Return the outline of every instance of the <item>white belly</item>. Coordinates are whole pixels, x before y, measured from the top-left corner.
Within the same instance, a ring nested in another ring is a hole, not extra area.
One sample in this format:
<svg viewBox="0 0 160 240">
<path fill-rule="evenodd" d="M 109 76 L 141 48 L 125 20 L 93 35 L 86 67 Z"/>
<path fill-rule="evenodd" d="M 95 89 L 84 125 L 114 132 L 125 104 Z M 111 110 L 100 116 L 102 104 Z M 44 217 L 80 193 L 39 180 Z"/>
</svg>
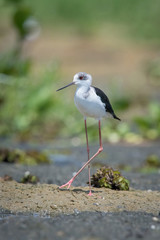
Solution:
<svg viewBox="0 0 160 240">
<path fill-rule="evenodd" d="M 101 100 L 99 96 L 97 96 L 93 88 L 91 88 L 88 94 L 88 96 L 80 90 L 82 89 L 77 89 L 76 93 L 74 98 L 75 104 L 78 109 L 84 117 L 92 117 L 98 119 L 103 118 L 101 117 L 106 117 L 107 115 L 105 108 L 105 106 L 103 102 L 101 102 Z"/>
</svg>

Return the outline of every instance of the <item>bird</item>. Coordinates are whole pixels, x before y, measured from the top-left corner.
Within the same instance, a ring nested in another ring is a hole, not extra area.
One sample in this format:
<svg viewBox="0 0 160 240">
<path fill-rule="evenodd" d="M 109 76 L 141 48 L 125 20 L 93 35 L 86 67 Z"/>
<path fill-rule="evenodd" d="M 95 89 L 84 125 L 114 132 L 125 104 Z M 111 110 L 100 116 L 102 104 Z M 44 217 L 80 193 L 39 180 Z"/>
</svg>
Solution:
<svg viewBox="0 0 160 240">
<path fill-rule="evenodd" d="M 77 108 L 84 118 L 85 131 L 87 148 L 88 160 L 72 178 L 65 184 L 64 184 L 58 188 L 62 188 L 68 186 L 67 188 L 69 189 L 71 185 L 74 180 L 87 165 L 88 165 L 89 184 L 89 194 L 87 195 L 91 196 L 92 194 L 91 188 L 90 167 L 90 162 L 98 155 L 103 151 L 101 132 L 101 120 L 102 118 L 106 118 L 110 116 L 115 119 L 121 121 L 121 120 L 115 113 L 109 100 L 109 99 L 104 92 L 100 89 L 96 87 L 92 86 L 92 77 L 91 75 L 84 72 L 79 72 L 74 75 L 73 80 L 71 83 L 65 86 L 60 88 L 55 91 L 59 91 L 70 86 L 74 85 L 78 86 L 77 87 L 74 97 L 74 101 Z M 89 117 L 94 118 L 98 121 L 99 137 L 99 148 L 97 152 L 91 157 L 90 156 L 90 152 L 88 139 L 87 126 L 87 118 Z"/>
</svg>

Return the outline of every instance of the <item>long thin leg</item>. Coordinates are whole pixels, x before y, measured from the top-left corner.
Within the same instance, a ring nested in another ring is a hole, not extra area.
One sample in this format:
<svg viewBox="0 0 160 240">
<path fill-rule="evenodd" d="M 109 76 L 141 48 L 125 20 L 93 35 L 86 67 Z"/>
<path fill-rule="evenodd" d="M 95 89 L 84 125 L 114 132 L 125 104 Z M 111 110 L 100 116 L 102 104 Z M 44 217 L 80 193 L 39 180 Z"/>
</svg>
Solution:
<svg viewBox="0 0 160 240">
<path fill-rule="evenodd" d="M 99 142 L 100 146 L 97 152 L 84 164 L 80 170 L 76 173 L 74 177 L 73 177 L 65 184 L 59 187 L 60 188 L 67 186 L 68 186 L 68 190 L 69 189 L 71 185 L 74 180 L 85 167 L 98 155 L 103 151 L 102 141 L 101 136 L 101 122 L 99 119 Z"/>
<path fill-rule="evenodd" d="M 85 126 L 86 138 L 87 148 L 88 158 L 88 162 L 89 160 L 89 150 L 90 152 L 89 148 L 88 139 L 87 126 L 86 119 L 84 119 Z M 91 188 L 91 184 L 90 171 L 90 164 L 88 164 L 88 169 L 89 183 L 89 195 L 92 195 Z"/>
</svg>

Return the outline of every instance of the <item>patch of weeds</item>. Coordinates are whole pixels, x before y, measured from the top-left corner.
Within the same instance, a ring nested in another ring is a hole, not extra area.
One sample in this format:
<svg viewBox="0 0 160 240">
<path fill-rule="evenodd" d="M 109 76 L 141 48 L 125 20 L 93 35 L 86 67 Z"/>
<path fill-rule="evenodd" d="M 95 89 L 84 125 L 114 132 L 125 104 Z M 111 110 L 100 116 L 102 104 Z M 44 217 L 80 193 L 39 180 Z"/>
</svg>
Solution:
<svg viewBox="0 0 160 240">
<path fill-rule="evenodd" d="M 153 167 L 160 168 L 160 158 L 156 155 L 155 154 L 148 156 L 148 158 L 146 160 L 146 164 L 151 167 Z"/>
<path fill-rule="evenodd" d="M 32 174 L 28 171 L 26 171 L 23 178 L 22 178 L 20 182 L 25 184 L 28 183 L 33 184 L 37 184 L 39 182 L 39 178 L 37 176 L 33 175 L 30 175 Z"/>
<path fill-rule="evenodd" d="M 121 175 L 121 173 L 117 170 L 113 170 L 112 168 L 108 167 L 101 167 L 96 173 L 92 175 L 91 180 L 91 184 L 92 186 L 101 188 L 102 187 L 108 188 L 116 190 L 129 190 L 129 181 Z"/>
<path fill-rule="evenodd" d="M 142 136 L 148 139 L 153 140 L 158 138 L 159 136 L 160 138 L 160 104 L 158 102 L 154 102 L 150 104 L 149 103 L 148 112 L 148 118 L 146 115 L 143 117 L 136 117 L 134 120 L 139 131 Z"/>
<path fill-rule="evenodd" d="M 137 170 L 142 173 L 151 173 L 158 172 L 160 169 L 160 159 L 157 155 L 153 154 L 153 155 L 148 156 L 144 163 L 142 167 L 138 168 Z"/>
<path fill-rule="evenodd" d="M 22 150 L 18 149 L 11 150 L 7 149 L 0 149 L 0 162 L 11 163 L 15 163 L 27 165 L 47 164 L 51 163 L 50 162 L 50 161 L 46 154 L 40 152 L 34 151 L 28 151 L 26 152 Z"/>
</svg>

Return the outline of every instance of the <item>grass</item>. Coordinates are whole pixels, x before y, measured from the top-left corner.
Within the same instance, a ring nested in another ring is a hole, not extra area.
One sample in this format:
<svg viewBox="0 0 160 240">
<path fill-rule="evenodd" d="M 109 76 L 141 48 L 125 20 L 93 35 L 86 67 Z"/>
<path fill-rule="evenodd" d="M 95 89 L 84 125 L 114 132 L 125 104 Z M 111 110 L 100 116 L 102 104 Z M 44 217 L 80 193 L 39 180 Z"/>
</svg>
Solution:
<svg viewBox="0 0 160 240">
<path fill-rule="evenodd" d="M 150 39 L 152 40 L 156 40 L 160 39 L 160 33 L 159 28 L 160 16 L 159 12 L 160 6 L 160 1 L 156 0 L 153 2 L 149 0 L 141 1 L 137 0 L 133 1 L 125 0 L 118 1 L 104 0 L 99 1 L 97 0 L 83 0 L 79 1 L 71 0 L 65 1 L 67 0 L 45 0 L 47 1 L 38 0 L 32 1 L 30 0 L 25 1 L 32 6 L 38 19 L 43 23 L 53 27 L 53 29 L 61 27 L 72 27 L 78 31 L 86 33 L 98 30 L 101 27 L 107 23 L 113 23 L 117 25 L 122 25 L 126 26 L 132 37 L 142 38 L 144 40 Z"/>
</svg>

